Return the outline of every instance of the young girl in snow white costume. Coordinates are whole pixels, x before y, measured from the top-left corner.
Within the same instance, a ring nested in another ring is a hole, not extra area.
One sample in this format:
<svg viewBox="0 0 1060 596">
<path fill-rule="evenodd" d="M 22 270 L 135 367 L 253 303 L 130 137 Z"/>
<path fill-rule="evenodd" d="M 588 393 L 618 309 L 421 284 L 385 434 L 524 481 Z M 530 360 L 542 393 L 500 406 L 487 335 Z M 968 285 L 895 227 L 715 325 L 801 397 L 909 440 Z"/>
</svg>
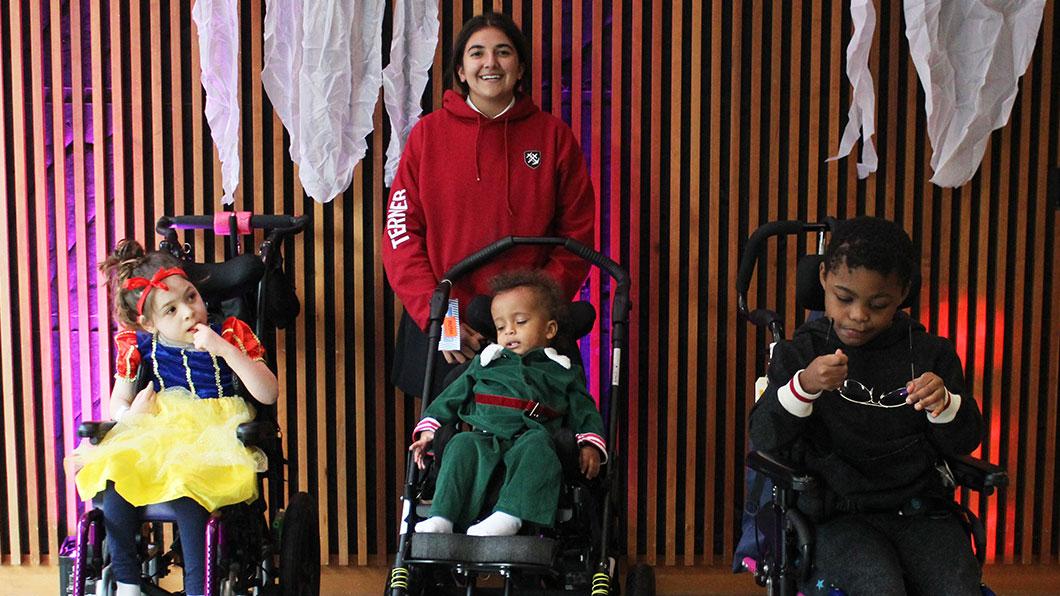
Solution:
<svg viewBox="0 0 1060 596">
<path fill-rule="evenodd" d="M 253 501 L 257 496 L 257 472 L 264 468 L 264 454 L 247 448 L 236 438 L 236 426 L 253 419 L 253 410 L 236 391 L 236 380 L 260 403 L 271 404 L 277 400 L 277 379 L 264 362 L 265 351 L 249 327 L 234 316 L 216 325 L 208 323 L 205 303 L 175 257 L 165 252 L 145 252 L 137 242 L 125 240 L 99 267 L 110 277 L 116 315 L 122 327 L 115 338 L 117 346 L 115 382 L 110 401 L 110 415 L 117 423 L 98 446 L 82 445 L 70 456 L 73 464 L 80 467 L 76 477 L 77 490 L 83 499 L 101 498 L 110 553 L 119 596 L 140 594 L 140 568 L 134 540 L 142 524 L 138 507 L 165 502 L 174 513 L 181 533 L 185 590 L 188 595 L 204 594 L 204 535 L 208 513 L 224 505 Z M 141 367 L 145 367 L 151 384 L 137 394 L 134 382 Z"/>
</svg>

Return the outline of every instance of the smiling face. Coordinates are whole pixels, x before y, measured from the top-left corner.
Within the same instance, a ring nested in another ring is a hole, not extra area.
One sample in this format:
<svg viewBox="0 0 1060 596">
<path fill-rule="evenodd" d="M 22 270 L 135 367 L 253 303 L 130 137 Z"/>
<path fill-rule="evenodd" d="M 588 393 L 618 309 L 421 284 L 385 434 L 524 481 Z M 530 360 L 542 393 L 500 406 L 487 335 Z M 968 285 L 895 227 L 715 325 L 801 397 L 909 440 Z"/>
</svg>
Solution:
<svg viewBox="0 0 1060 596">
<path fill-rule="evenodd" d="M 488 116 L 493 117 L 508 106 L 514 96 L 514 91 L 518 82 L 523 75 L 524 69 L 513 43 L 502 30 L 492 27 L 486 27 L 472 34 L 468 40 L 456 71 L 460 81 L 467 84 L 470 99 L 478 109 Z"/>
<path fill-rule="evenodd" d="M 546 347 L 557 333 L 558 325 L 541 306 L 541 301 L 534 289 L 526 286 L 519 286 L 498 293 L 493 298 L 491 306 L 491 314 L 497 330 L 497 343 L 503 347 L 521 355 L 534 349 Z"/>
<path fill-rule="evenodd" d="M 178 275 L 171 275 L 162 280 L 169 290 L 157 288 L 153 289 L 147 300 L 141 320 L 141 326 L 150 333 L 156 333 L 170 344 L 192 344 L 196 325 L 207 324 L 207 313 L 205 304 L 194 285 L 185 278 Z"/>
<path fill-rule="evenodd" d="M 842 262 L 831 271 L 827 271 L 823 262 L 820 271 L 820 280 L 824 290 L 826 315 L 832 320 L 834 333 L 847 346 L 861 346 L 889 327 L 899 306 L 905 298 L 909 289 L 901 283 L 897 272 L 885 275 L 864 267 L 849 268 Z"/>
</svg>

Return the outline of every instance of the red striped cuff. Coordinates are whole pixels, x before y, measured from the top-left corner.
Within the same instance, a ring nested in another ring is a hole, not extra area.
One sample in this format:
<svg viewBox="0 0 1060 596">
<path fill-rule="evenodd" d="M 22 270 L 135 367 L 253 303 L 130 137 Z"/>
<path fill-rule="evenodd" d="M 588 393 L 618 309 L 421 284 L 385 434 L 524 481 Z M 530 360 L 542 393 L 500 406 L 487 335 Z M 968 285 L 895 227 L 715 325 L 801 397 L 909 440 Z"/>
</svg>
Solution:
<svg viewBox="0 0 1060 596">
<path fill-rule="evenodd" d="M 602 453 L 602 458 L 601 463 L 606 463 L 607 459 L 607 454 L 606 443 L 600 435 L 593 433 L 580 433 L 575 436 L 579 445 L 589 444 L 597 448 Z"/>
<path fill-rule="evenodd" d="M 413 441 L 417 440 L 418 435 L 422 432 L 425 431 L 435 432 L 441 425 L 438 420 L 431 417 L 426 417 L 419 422 L 414 429 L 412 435 Z"/>
<path fill-rule="evenodd" d="M 800 401 L 808 404 L 812 404 L 816 398 L 812 398 L 807 396 L 802 395 L 799 390 L 801 387 L 797 388 L 796 379 L 797 374 L 790 379 L 789 384 L 789 388 L 793 396 Z"/>
</svg>

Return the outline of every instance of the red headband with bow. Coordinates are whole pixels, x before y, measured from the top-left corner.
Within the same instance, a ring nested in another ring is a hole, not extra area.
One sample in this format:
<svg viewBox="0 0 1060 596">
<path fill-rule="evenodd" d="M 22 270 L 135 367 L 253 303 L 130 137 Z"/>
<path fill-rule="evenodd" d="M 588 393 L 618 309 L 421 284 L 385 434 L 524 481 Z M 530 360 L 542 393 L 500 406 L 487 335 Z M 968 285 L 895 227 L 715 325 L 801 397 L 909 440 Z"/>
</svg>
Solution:
<svg viewBox="0 0 1060 596">
<path fill-rule="evenodd" d="M 135 277 L 125 280 L 122 287 L 128 290 L 144 289 L 137 302 L 137 314 L 143 315 L 143 307 L 147 297 L 152 290 L 157 288 L 168 292 L 168 286 L 162 280 L 172 275 L 178 275 L 187 279 L 187 274 L 179 267 L 162 268 L 154 274 L 150 280 L 142 277 Z"/>
</svg>

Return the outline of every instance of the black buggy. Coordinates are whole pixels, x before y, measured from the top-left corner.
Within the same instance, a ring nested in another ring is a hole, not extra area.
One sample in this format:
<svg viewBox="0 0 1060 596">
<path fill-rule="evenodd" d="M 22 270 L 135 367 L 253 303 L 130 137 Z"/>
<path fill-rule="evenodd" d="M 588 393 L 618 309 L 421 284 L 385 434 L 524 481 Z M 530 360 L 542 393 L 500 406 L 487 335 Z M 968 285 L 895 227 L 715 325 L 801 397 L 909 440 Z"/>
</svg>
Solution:
<svg viewBox="0 0 1060 596">
<path fill-rule="evenodd" d="M 459 278 L 514 247 L 524 245 L 549 245 L 561 247 L 585 260 L 610 277 L 612 298 L 610 340 L 611 352 L 601 351 L 600 370 L 611 371 L 608 398 L 600 397 L 610 453 L 598 477 L 590 482 L 578 473 L 576 441 L 570 429 L 562 429 L 552 437 L 564 468 L 556 528 L 525 526 L 518 535 L 505 537 L 480 537 L 461 534 L 416 534 L 413 526 L 426 515 L 438 461 L 421 472 L 409 456 L 406 467 L 401 528 L 396 557 L 384 590 L 389 596 L 486 593 L 579 594 L 606 595 L 619 593 L 619 558 L 615 527 L 621 527 L 620 489 L 621 453 L 616 448 L 619 421 L 625 413 L 626 391 L 623 363 L 629 312 L 629 277 L 627 271 L 609 258 L 573 240 L 553 237 L 506 237 L 465 258 L 450 269 L 431 296 L 428 335 L 428 359 L 436 351 L 452 285 Z M 587 303 L 574 303 L 566 329 L 561 328 L 557 348 L 577 349 L 574 341 L 592 329 L 596 311 Z M 654 577 L 651 567 L 639 565 L 630 570 L 626 585 L 630 594 L 654 594 Z M 502 588 L 478 587 L 479 581 L 490 574 L 501 577 Z M 422 395 L 429 396 L 434 369 L 427 363 Z M 488 310 L 488 300 L 469 304 L 469 319 L 476 308 Z M 434 451 L 439 452 L 439 443 L 445 440 L 445 426 L 434 437 Z M 484 321 L 482 332 L 492 326 L 489 315 L 474 317 Z M 423 399 L 423 409 L 429 404 L 430 397 Z"/>
</svg>

